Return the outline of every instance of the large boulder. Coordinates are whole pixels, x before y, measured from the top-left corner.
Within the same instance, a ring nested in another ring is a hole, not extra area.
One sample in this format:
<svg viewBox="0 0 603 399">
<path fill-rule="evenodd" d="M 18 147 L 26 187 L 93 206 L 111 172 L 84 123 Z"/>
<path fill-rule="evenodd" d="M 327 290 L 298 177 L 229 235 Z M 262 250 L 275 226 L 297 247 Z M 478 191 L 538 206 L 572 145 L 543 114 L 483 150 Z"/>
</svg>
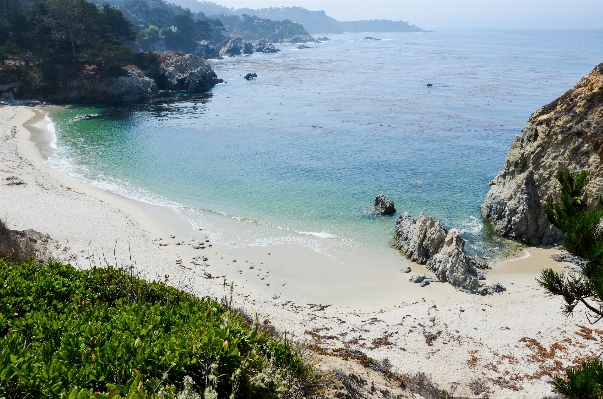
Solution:
<svg viewBox="0 0 603 399">
<path fill-rule="evenodd" d="M 240 55 L 244 52 L 245 46 L 242 38 L 234 38 L 229 40 L 225 46 L 221 49 L 219 54 L 223 57 L 225 56 L 232 57 Z"/>
<path fill-rule="evenodd" d="M 444 282 L 448 282 L 456 288 L 470 292 L 476 292 L 481 284 L 477 270 L 478 262 L 472 257 L 466 254 L 464 250 L 465 241 L 459 231 L 455 229 L 450 229 L 447 234 L 443 244 L 440 250 L 428 260 L 426 267 L 435 274 L 439 281 Z"/>
<path fill-rule="evenodd" d="M 165 81 L 169 90 L 185 90 L 190 93 L 195 93 L 205 91 L 217 84 L 223 81 L 218 79 L 214 71 L 199 57 L 188 54 L 183 56 L 175 54 L 171 54 L 159 65 L 159 74 Z"/>
<path fill-rule="evenodd" d="M 374 207 L 376 212 L 380 214 L 386 215 L 390 215 L 396 213 L 396 209 L 393 201 L 388 198 L 383 194 L 379 194 L 374 201 Z"/>
<path fill-rule="evenodd" d="M 259 40 L 261 41 L 254 42 L 253 45 L 253 52 L 270 53 L 276 53 L 280 51 L 280 50 L 275 48 L 274 45 L 264 40 Z"/>
<path fill-rule="evenodd" d="M 422 213 L 417 219 L 405 212 L 398 219 L 396 223 L 394 241 L 394 245 L 399 251 L 403 253 L 410 259 L 420 264 L 425 264 L 434 255 L 440 251 L 447 235 L 447 231 L 439 221 Z"/>
<path fill-rule="evenodd" d="M 485 295 L 506 290 L 502 285 L 495 283 L 489 285 L 480 280 L 484 279 L 484 269 L 488 267 L 467 254 L 464 249 L 465 241 L 459 231 L 455 229 L 447 230 L 440 222 L 433 218 L 422 214 L 416 219 L 407 213 L 403 213 L 397 220 L 394 241 L 394 246 L 409 258 L 417 263 L 425 264 L 427 269 L 433 272 L 440 282 L 447 282 L 463 292 Z M 412 276 L 411 281 L 415 282 L 417 276 Z"/>
<path fill-rule="evenodd" d="M 555 176 L 560 169 L 568 169 L 573 172 L 586 170 L 591 171 L 585 187 L 590 206 L 603 195 L 603 84 L 603 64 L 600 64 L 564 95 L 532 114 L 523 130 L 523 136 L 516 137 L 506 158 L 503 170 L 490 183 L 490 189 L 480 209 L 483 216 L 492 221 L 497 232 L 506 237 L 531 245 L 539 245 L 546 246 L 561 242 L 564 234 L 546 221 L 544 213 L 544 204 L 554 200 L 559 192 L 559 185 Z"/>
</svg>

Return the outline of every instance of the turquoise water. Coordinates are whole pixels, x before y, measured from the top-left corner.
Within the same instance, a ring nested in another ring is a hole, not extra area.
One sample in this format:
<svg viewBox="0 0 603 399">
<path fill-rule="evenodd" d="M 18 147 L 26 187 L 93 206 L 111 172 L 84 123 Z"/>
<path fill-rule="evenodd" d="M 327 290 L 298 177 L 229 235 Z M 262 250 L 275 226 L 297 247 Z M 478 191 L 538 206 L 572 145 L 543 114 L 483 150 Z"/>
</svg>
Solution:
<svg viewBox="0 0 603 399">
<path fill-rule="evenodd" d="M 328 35 L 333 40 L 301 51 L 292 45 L 281 45 L 281 53 L 211 61 L 213 68 L 227 83 L 215 87 L 207 98 L 164 103 L 60 108 L 50 113 L 57 135 L 57 151 L 49 163 L 79 180 L 135 198 L 156 203 L 228 216 L 361 247 L 389 249 L 396 219 L 372 214 L 372 199 L 381 192 L 394 200 L 398 210 L 418 215 L 421 211 L 441 219 L 445 225 L 459 228 L 470 241 L 471 250 L 484 255 L 501 244 L 488 235 L 478 211 L 488 189 L 488 183 L 502 167 L 508 149 L 532 112 L 564 93 L 603 59 L 602 32 L 436 32 L 427 34 L 405 33 L 383 33 Z M 256 71 L 258 79 L 248 82 L 241 76 Z M 82 114 L 100 114 L 96 119 L 77 120 Z M 360 40 L 366 36 L 380 37 L 381 41 Z"/>
</svg>

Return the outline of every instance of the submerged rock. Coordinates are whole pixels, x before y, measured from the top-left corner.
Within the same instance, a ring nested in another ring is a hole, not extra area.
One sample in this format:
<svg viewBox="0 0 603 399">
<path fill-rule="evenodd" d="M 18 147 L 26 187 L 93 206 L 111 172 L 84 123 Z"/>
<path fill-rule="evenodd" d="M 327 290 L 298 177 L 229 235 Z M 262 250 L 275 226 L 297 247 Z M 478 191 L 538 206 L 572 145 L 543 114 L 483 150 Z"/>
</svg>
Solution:
<svg viewBox="0 0 603 399">
<path fill-rule="evenodd" d="M 455 229 L 447 230 L 440 222 L 433 218 L 422 214 L 416 219 L 407 213 L 403 213 L 397 220 L 394 241 L 394 246 L 413 261 L 426 265 L 427 269 L 433 272 L 439 281 L 449 283 L 457 289 L 470 293 L 475 293 L 483 295 L 505 291 L 501 284 L 488 285 L 479 280 L 484 280 L 483 269 L 488 267 L 464 252 L 465 241 L 459 231 Z M 412 275 L 408 281 L 421 282 L 425 279 L 425 275 Z"/>
<path fill-rule="evenodd" d="M 396 209 L 393 201 L 386 197 L 385 195 L 379 194 L 374 201 L 374 207 L 376 212 L 380 214 L 386 215 L 390 215 L 396 213 Z"/>
<path fill-rule="evenodd" d="M 590 206 L 603 195 L 603 117 L 603 64 L 600 64 L 564 95 L 532 114 L 523 130 L 523 135 L 516 137 L 506 158 L 503 170 L 490 183 L 490 189 L 480 209 L 482 216 L 492 221 L 497 232 L 503 236 L 531 245 L 550 245 L 561 242 L 564 234 L 548 222 L 544 214 L 544 204 L 555 199 L 560 190 L 555 174 L 561 169 L 568 169 L 573 172 L 590 171 L 584 190 L 588 197 Z"/>
</svg>

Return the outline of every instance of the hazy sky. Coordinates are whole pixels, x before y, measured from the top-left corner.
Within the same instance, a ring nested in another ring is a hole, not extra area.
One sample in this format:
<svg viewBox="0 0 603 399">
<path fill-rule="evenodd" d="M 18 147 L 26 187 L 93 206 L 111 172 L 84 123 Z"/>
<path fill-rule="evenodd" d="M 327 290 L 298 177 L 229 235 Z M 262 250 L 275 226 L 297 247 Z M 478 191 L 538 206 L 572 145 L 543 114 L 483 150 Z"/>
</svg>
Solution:
<svg viewBox="0 0 603 399">
<path fill-rule="evenodd" d="M 214 2 L 230 7 L 239 8 L 243 7 L 258 8 L 273 6 L 301 6 L 311 10 L 325 10 L 328 15 L 340 20 L 377 19 L 386 19 L 403 20 L 426 29 L 481 29 L 485 28 L 502 29 L 528 29 L 547 30 L 568 29 L 573 30 L 592 29 L 603 30 L 603 0 L 554 0 L 550 1 L 538 0 L 468 0 L 372 0 L 214 0 Z"/>
</svg>

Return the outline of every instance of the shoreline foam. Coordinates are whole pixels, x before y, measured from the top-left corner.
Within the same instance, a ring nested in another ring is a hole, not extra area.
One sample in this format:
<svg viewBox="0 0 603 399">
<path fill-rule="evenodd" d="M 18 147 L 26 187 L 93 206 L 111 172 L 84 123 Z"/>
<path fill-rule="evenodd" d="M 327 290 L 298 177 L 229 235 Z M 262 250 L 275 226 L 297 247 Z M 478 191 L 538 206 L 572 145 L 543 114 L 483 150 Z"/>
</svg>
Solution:
<svg viewBox="0 0 603 399">
<path fill-rule="evenodd" d="M 343 262 L 295 245 L 223 248 L 217 243 L 203 250 L 176 243 L 194 244 L 205 240 L 203 231 L 197 231 L 167 208 L 149 206 L 75 181 L 46 164 L 24 125 L 31 127 L 32 110 L 24 107 L 0 107 L 0 182 L 11 176 L 17 176 L 26 183 L 21 186 L 3 186 L 0 191 L 0 203 L 10 228 L 23 229 L 31 228 L 48 234 L 62 245 L 57 250 L 63 261 L 82 267 L 106 263 L 125 265 L 135 262 L 137 270 L 146 278 L 161 278 L 169 273 L 171 283 L 198 294 L 220 298 L 229 292 L 221 276 L 235 283 L 234 304 L 302 340 L 311 340 L 325 348 L 347 347 L 361 350 L 376 359 L 388 358 L 397 372 L 425 372 L 444 388 L 456 387 L 456 394 L 471 394 L 468 383 L 480 379 L 492 388 L 491 397 L 535 398 L 550 394 L 550 385 L 540 379 L 543 370 L 553 370 L 553 360 L 560 360 L 564 366 L 597 352 L 602 337 L 593 332 L 594 340 L 575 334 L 589 324 L 581 311 L 570 320 L 561 314 L 559 298 L 546 297 L 535 281 L 543 267 L 563 270 L 561 265 L 548 258 L 555 250 L 531 249 L 531 257 L 495 264 L 488 275 L 508 288 L 506 293 L 484 297 L 460 293 L 447 284 L 434 283 L 424 288 L 408 282 L 408 275 L 399 271 L 403 263 L 390 270 L 372 267 L 370 259 L 354 259 L 355 268 Z M 554 359 L 539 357 L 534 342 L 546 349 L 561 342 Z M 196 254 L 208 256 L 210 266 L 202 267 L 189 263 Z M 413 273 L 426 273 L 422 266 L 412 264 Z M 220 277 L 207 280 L 204 271 Z"/>
</svg>

